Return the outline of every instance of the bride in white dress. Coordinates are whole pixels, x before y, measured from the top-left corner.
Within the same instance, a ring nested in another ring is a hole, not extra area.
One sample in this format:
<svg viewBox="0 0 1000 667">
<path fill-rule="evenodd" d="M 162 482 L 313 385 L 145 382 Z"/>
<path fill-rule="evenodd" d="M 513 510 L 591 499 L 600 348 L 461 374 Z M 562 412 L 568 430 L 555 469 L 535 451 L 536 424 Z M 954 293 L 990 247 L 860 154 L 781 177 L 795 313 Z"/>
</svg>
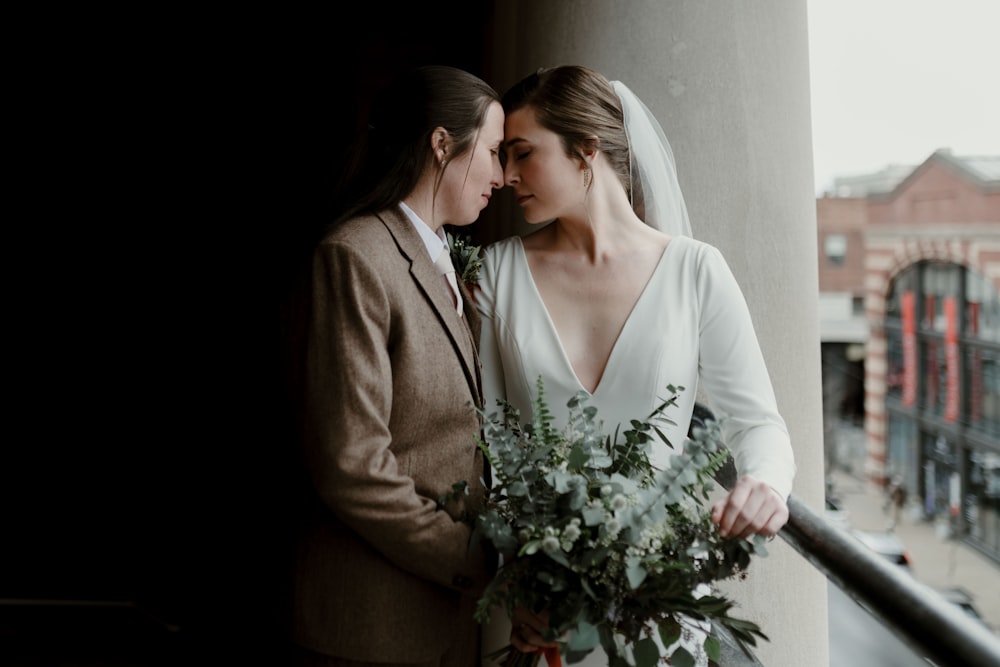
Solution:
<svg viewBox="0 0 1000 667">
<path fill-rule="evenodd" d="M 775 535 L 785 523 L 795 467 L 787 430 L 778 407 L 742 292 L 718 249 L 693 239 L 670 148 L 656 120 L 627 87 L 585 67 L 567 66 L 544 70 L 525 78 L 505 94 L 505 184 L 511 187 L 528 223 L 550 223 L 526 236 L 510 238 L 487 247 L 476 301 L 483 316 L 481 344 L 486 409 L 489 413 L 503 398 L 519 409 L 524 422 L 530 421 L 537 377 L 543 376 L 546 400 L 558 425 L 566 402 L 581 389 L 587 391 L 609 433 L 619 423 L 647 416 L 665 398 L 668 384 L 686 387 L 669 416 L 678 424 L 666 434 L 672 443 L 684 442 L 700 383 L 715 413 L 726 417 L 721 423 L 739 475 L 735 485 L 713 508 L 713 519 L 725 536 Z M 544 620 L 520 608 L 510 620 L 499 610 L 484 631 L 484 650 L 488 652 L 509 643 L 526 652 L 543 646 Z M 694 632 L 686 646 L 704 666 L 708 661 L 700 647 L 704 635 Z M 599 648 L 578 665 L 607 667 L 608 657 Z M 663 444 L 654 453 L 653 464 L 668 466 L 671 451 Z"/>
</svg>

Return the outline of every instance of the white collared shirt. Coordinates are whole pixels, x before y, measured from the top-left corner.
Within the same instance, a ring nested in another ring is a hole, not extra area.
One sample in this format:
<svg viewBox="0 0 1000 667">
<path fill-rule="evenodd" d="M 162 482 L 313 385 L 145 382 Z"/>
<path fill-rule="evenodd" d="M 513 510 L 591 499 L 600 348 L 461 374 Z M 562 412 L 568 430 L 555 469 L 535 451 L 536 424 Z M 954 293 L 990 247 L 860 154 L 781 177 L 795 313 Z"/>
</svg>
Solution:
<svg viewBox="0 0 1000 667">
<path fill-rule="evenodd" d="M 432 262 L 436 264 L 441 253 L 450 251 L 443 227 L 438 229 L 436 233 L 407 205 L 401 201 L 399 205 L 411 222 L 423 241 Z M 461 318 L 463 314 L 464 306 L 457 282 L 457 277 L 453 271 L 444 276 L 452 289 L 456 305 L 456 311 Z"/>
<path fill-rule="evenodd" d="M 446 246 L 446 237 L 442 227 L 436 232 L 430 228 L 428 224 L 424 221 L 407 205 L 402 200 L 399 204 L 403 211 L 411 222 L 423 241 L 429 254 L 431 261 L 435 262 L 441 252 Z"/>
</svg>

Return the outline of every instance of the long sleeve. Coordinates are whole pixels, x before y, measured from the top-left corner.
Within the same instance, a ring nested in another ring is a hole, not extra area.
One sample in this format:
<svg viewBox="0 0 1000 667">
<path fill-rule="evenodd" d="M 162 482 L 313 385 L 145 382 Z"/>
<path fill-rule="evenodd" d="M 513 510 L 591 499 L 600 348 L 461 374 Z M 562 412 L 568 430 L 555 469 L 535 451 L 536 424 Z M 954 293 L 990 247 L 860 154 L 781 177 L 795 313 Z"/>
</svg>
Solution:
<svg viewBox="0 0 1000 667">
<path fill-rule="evenodd" d="M 751 475 L 767 483 L 786 499 L 790 494 L 796 469 L 788 429 L 778 410 L 774 392 L 745 299 L 726 261 L 718 250 L 706 245 L 701 258 L 697 282 L 700 308 L 699 341 L 699 371 L 702 383 L 720 417 L 726 442 L 732 451 L 738 474 Z"/>
</svg>

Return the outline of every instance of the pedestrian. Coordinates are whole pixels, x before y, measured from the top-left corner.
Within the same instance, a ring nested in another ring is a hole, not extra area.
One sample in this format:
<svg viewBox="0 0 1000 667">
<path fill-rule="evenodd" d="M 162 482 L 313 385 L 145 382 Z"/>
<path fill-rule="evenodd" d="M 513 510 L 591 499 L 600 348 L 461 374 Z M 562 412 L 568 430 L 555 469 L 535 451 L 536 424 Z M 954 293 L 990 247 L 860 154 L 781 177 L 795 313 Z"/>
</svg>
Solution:
<svg viewBox="0 0 1000 667">
<path fill-rule="evenodd" d="M 893 478 L 888 488 L 887 499 L 884 510 L 891 513 L 889 529 L 892 530 L 901 523 L 902 514 L 907 498 L 907 492 L 902 479 L 898 476 Z"/>
</svg>

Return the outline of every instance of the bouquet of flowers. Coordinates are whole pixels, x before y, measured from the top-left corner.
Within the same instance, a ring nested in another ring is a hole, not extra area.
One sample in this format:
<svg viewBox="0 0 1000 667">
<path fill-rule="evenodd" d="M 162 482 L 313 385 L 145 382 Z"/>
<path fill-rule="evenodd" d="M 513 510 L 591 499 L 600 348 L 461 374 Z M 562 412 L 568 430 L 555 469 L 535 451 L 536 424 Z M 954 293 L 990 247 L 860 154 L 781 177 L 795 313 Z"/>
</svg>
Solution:
<svg viewBox="0 0 1000 667">
<path fill-rule="evenodd" d="M 627 430 L 606 435 L 584 391 L 568 402 L 569 418 L 565 430 L 554 429 L 539 377 L 532 424 L 521 424 L 518 410 L 501 401 L 502 415 L 481 413 L 486 425 L 479 445 L 492 466 L 493 484 L 482 512 L 476 516 L 476 534 L 492 543 L 506 559 L 479 601 L 475 617 L 481 623 L 488 622 L 491 610 L 524 606 L 537 611 L 548 609 L 551 637 L 561 640 L 561 653 L 569 663 L 578 662 L 599 645 L 607 652 L 611 666 L 653 667 L 667 657 L 676 666 L 694 665 L 694 655 L 677 640 L 695 623 L 707 631 L 703 645 L 707 658 L 718 661 L 721 647 L 716 630 L 724 626 L 747 654 L 758 636 L 767 639 L 756 624 L 730 616 L 734 602 L 713 592 L 711 583 L 745 575 L 752 555 L 767 555 L 761 539 L 722 538 L 710 519 L 709 494 L 714 487 L 712 476 L 728 459 L 714 420 L 695 430 L 666 470 L 658 470 L 649 463 L 654 437 L 673 447 L 657 424 L 670 421 L 662 412 L 675 404 L 682 387 L 667 386 L 671 395 L 645 421 L 633 420 Z M 506 666 L 535 666 L 541 657 L 506 647 L 490 657 L 503 656 Z"/>
</svg>

